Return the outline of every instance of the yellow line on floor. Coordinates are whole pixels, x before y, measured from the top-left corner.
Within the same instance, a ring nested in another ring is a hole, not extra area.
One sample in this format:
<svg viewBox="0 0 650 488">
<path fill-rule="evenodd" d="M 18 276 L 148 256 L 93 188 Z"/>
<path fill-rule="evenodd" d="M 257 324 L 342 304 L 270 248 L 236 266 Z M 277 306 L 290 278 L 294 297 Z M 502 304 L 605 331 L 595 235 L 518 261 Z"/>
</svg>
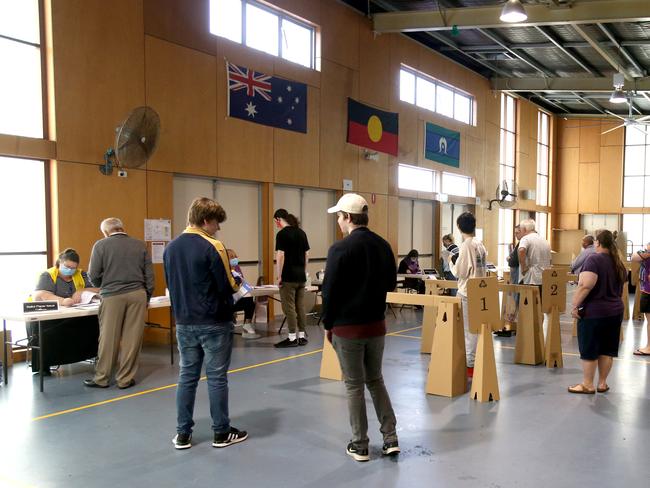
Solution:
<svg viewBox="0 0 650 488">
<path fill-rule="evenodd" d="M 398 337 L 404 337 L 414 339 L 419 339 L 421 338 L 417 336 L 405 335 L 407 334 L 392 333 L 391 336 Z"/>
<path fill-rule="evenodd" d="M 48 414 L 33 418 L 32 421 L 38 421 L 66 414 L 84 410 L 128 399 L 133 398 L 160 391 L 177 387 L 177 383 L 167 385 L 117 397 L 99 402 L 85 405 Z M 304 353 L 276 359 L 260 363 L 234 369 L 228 371 L 229 374 L 241 372 L 286 361 L 316 354 L 322 352 L 322 348 Z M 387 334 L 391 336 L 400 333 L 420 329 L 421 326 L 401 330 Z M 207 378 L 204 376 L 200 378 L 201 382 Z"/>
</svg>

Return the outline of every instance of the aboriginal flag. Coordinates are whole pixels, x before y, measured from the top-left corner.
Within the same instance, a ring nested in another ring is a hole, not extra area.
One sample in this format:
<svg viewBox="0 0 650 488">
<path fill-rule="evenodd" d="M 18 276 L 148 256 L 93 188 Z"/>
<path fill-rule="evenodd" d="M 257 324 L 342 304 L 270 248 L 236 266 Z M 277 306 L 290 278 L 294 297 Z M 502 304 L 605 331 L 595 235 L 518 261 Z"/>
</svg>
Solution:
<svg viewBox="0 0 650 488">
<path fill-rule="evenodd" d="M 373 150 L 386 153 L 397 156 L 398 152 L 398 114 L 384 111 L 362 104 L 352 99 L 348 98 L 348 127 L 347 142 L 354 144 Z"/>
</svg>

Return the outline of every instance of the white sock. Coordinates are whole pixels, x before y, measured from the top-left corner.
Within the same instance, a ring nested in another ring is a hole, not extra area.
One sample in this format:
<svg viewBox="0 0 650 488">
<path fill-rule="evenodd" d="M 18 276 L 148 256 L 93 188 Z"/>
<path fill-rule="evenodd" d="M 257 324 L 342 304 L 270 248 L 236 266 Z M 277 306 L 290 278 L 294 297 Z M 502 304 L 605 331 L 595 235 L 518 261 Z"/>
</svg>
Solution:
<svg viewBox="0 0 650 488">
<path fill-rule="evenodd" d="M 306 336 L 304 331 L 299 331 L 298 333 L 298 337 L 301 338 L 305 338 Z"/>
<path fill-rule="evenodd" d="M 296 333 L 290 333 L 289 332 L 288 337 L 290 341 L 295 341 L 296 339 Z"/>
</svg>

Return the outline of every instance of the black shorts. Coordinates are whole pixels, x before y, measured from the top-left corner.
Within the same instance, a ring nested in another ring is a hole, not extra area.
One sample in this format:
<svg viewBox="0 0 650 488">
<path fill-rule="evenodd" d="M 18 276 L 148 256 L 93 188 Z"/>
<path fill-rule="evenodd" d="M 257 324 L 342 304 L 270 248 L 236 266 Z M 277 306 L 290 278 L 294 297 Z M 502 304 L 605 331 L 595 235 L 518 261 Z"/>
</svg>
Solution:
<svg viewBox="0 0 650 488">
<path fill-rule="evenodd" d="M 597 360 L 599 356 L 606 356 L 617 357 L 620 340 L 620 332 L 622 320 L 622 314 L 616 316 L 597 318 L 584 318 L 578 320 L 578 342 L 581 360 Z"/>
<path fill-rule="evenodd" d="M 650 313 L 650 294 L 645 293 L 641 292 L 640 295 L 640 312 L 643 313 Z M 641 285 L 636 285 L 639 286 Z"/>
</svg>

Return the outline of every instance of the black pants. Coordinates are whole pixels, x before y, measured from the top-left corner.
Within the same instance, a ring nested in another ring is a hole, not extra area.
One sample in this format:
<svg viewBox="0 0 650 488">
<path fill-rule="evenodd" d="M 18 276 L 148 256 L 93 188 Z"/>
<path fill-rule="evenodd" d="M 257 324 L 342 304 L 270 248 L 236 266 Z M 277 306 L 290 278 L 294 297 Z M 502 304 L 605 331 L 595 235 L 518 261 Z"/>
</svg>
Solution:
<svg viewBox="0 0 650 488">
<path fill-rule="evenodd" d="M 406 278 L 405 281 L 404 286 L 411 289 L 416 290 L 418 294 L 424 294 L 425 292 L 425 284 L 423 280 L 419 279 L 414 279 Z"/>
<path fill-rule="evenodd" d="M 252 321 L 255 309 L 255 303 L 253 297 L 244 297 L 239 300 L 234 306 L 234 312 L 240 311 L 244 311 L 244 317 L 245 321 Z"/>
<path fill-rule="evenodd" d="M 74 363 L 97 357 L 99 333 L 99 325 L 97 316 L 88 316 L 66 319 L 45 321 L 41 323 L 41 327 L 45 348 L 43 352 L 43 369 L 46 370 L 51 366 Z M 36 323 L 26 324 L 27 333 L 30 338 L 30 344 L 36 346 L 40 345 L 41 339 L 38 335 L 38 327 Z M 32 372 L 39 372 L 39 352 L 36 348 L 32 353 Z"/>
</svg>

